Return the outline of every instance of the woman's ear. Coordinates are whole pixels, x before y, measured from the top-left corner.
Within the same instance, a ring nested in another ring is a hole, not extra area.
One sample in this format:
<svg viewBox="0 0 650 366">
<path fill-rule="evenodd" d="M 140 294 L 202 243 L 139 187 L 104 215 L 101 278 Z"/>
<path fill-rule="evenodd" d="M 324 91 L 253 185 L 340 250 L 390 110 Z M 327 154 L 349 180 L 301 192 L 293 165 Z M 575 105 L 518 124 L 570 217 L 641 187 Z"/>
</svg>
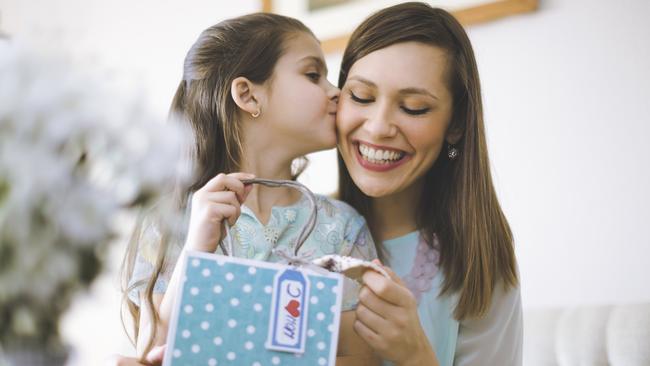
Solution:
<svg viewBox="0 0 650 366">
<path fill-rule="evenodd" d="M 258 117 L 261 112 L 261 105 L 259 96 L 257 95 L 259 91 L 257 86 L 248 79 L 244 77 L 236 77 L 231 84 L 231 95 L 236 105 L 243 111 L 254 117 Z"/>
<path fill-rule="evenodd" d="M 449 128 L 446 134 L 446 135 L 445 139 L 448 144 L 453 145 L 457 144 L 459 142 L 463 135 L 463 131 L 461 129 L 453 128 Z"/>
</svg>

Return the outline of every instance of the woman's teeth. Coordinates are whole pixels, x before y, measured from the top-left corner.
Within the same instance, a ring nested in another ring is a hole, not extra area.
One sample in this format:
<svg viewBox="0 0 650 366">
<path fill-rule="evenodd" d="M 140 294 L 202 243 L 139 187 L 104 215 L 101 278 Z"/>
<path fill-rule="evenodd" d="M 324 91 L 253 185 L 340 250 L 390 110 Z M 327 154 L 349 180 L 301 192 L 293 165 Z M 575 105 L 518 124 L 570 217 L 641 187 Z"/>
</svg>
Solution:
<svg viewBox="0 0 650 366">
<path fill-rule="evenodd" d="M 359 143 L 359 151 L 362 157 L 366 160 L 372 163 L 377 164 L 386 164 L 394 162 L 400 160 L 405 154 L 401 152 L 377 149 Z"/>
</svg>

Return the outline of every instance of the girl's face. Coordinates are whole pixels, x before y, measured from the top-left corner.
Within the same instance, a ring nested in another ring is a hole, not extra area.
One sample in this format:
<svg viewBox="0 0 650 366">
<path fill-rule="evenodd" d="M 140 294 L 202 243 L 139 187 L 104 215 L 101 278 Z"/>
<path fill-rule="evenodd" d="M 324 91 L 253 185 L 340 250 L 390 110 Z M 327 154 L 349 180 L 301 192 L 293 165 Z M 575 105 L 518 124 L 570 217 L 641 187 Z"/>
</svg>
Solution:
<svg viewBox="0 0 650 366">
<path fill-rule="evenodd" d="M 321 47 L 314 37 L 306 33 L 300 33 L 292 36 L 286 41 L 285 52 L 278 61 L 275 67 L 273 75 L 268 86 L 269 90 L 265 114 L 267 119 L 272 125 L 273 138 L 277 143 L 295 149 L 297 156 L 334 147 L 336 143 L 335 120 L 339 90 L 327 80 L 327 69 Z"/>
<path fill-rule="evenodd" d="M 381 197 L 415 188 L 437 159 L 444 144 L 452 113 L 452 96 L 447 86 L 446 75 L 448 58 L 444 49 L 416 42 L 403 42 L 375 51 L 356 61 L 351 68 L 341 94 L 337 118 L 339 150 L 354 182 L 366 194 L 372 197 Z"/>
</svg>

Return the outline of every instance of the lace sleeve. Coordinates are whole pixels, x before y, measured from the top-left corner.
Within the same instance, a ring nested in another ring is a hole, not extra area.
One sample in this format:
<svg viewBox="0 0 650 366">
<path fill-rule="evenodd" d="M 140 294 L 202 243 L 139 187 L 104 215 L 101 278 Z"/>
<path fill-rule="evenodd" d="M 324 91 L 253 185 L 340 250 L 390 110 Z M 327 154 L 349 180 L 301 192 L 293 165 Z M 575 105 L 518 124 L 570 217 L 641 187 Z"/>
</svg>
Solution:
<svg viewBox="0 0 650 366">
<path fill-rule="evenodd" d="M 139 306 L 140 304 L 140 295 L 145 289 L 155 270 L 155 266 L 156 262 L 163 238 L 159 227 L 149 218 L 145 218 L 142 223 L 137 238 L 137 251 L 133 270 L 128 283 L 128 295 L 129 299 Z M 174 266 L 180 254 L 180 248 L 174 240 L 170 240 L 167 249 L 166 260 L 154 285 L 153 293 L 164 293 L 171 278 Z"/>
</svg>

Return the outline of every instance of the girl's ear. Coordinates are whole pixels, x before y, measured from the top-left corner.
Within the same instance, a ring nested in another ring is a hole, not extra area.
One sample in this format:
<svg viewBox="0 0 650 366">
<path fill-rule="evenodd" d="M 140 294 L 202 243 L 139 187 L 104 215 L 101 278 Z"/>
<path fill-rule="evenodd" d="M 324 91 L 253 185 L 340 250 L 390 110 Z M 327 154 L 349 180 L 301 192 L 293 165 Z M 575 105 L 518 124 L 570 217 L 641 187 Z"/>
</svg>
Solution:
<svg viewBox="0 0 650 366">
<path fill-rule="evenodd" d="M 259 96 L 257 95 L 259 91 L 257 86 L 248 79 L 244 77 L 236 77 L 231 84 L 231 95 L 236 105 L 243 111 L 257 118 L 261 112 L 261 105 Z"/>
</svg>

